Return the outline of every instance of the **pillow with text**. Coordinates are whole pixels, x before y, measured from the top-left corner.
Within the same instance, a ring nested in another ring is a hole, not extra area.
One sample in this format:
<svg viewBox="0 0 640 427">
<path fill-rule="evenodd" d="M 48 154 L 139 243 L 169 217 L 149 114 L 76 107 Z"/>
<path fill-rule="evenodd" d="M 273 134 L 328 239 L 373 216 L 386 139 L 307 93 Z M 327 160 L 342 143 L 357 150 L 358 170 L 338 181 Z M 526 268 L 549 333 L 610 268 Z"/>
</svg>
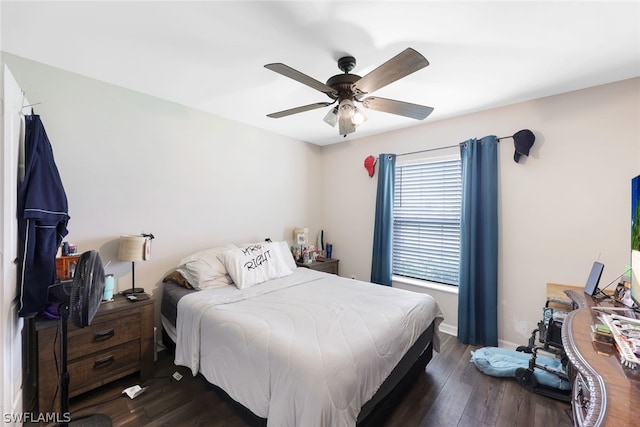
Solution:
<svg viewBox="0 0 640 427">
<path fill-rule="evenodd" d="M 227 251 L 219 255 L 233 281 L 240 290 L 266 281 L 272 279 L 285 276 L 292 274 L 292 270 L 288 267 L 281 254 L 279 243 L 257 243 Z"/>
</svg>

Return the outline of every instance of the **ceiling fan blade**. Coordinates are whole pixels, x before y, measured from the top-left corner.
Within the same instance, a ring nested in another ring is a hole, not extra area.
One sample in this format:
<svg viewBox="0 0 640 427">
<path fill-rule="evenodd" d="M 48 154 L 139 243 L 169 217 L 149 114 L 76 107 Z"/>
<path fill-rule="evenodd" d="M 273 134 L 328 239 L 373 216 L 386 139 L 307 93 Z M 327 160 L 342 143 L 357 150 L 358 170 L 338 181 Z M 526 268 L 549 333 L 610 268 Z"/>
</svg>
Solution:
<svg viewBox="0 0 640 427">
<path fill-rule="evenodd" d="M 434 110 L 433 108 L 416 104 L 377 97 L 368 97 L 362 101 L 363 106 L 370 109 L 421 120 L 425 118 Z"/>
<path fill-rule="evenodd" d="M 280 74 L 290 78 L 328 95 L 334 98 L 337 96 L 337 91 L 329 86 L 284 64 L 280 63 L 273 63 L 267 64 L 264 67 Z"/>
<path fill-rule="evenodd" d="M 330 102 L 319 102 L 321 103 L 316 103 L 285 110 L 275 113 L 267 114 L 268 117 L 275 118 L 279 118 L 299 113 L 320 108 L 328 106 L 334 103 Z"/>
<path fill-rule="evenodd" d="M 370 72 L 354 83 L 353 87 L 356 94 L 370 93 L 425 67 L 430 65 L 426 58 L 412 48 L 408 48 Z"/>
</svg>

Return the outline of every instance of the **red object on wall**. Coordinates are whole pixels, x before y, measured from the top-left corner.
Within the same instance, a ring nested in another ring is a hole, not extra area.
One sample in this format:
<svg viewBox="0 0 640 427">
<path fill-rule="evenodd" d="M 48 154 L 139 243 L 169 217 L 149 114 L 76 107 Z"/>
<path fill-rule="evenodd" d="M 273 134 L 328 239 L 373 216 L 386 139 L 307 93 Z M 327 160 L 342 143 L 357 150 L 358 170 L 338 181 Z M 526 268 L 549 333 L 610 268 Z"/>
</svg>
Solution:
<svg viewBox="0 0 640 427">
<path fill-rule="evenodd" d="M 375 172 L 376 157 L 375 159 L 374 157 L 370 155 L 364 159 L 364 166 L 367 170 L 370 177 L 374 177 L 373 176 Z"/>
</svg>

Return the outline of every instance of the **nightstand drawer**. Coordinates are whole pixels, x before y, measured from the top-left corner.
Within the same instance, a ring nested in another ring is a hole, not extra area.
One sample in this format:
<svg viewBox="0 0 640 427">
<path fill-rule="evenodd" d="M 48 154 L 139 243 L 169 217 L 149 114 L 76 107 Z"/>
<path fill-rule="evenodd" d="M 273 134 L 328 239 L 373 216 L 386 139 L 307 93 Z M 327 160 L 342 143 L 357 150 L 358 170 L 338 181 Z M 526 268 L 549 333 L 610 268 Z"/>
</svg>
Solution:
<svg viewBox="0 0 640 427">
<path fill-rule="evenodd" d="M 70 382 L 70 396 L 74 396 L 96 386 L 121 371 L 128 370 L 135 373 L 140 362 L 140 345 L 139 341 L 132 341 L 116 347 L 110 348 L 101 352 L 94 353 L 89 356 L 85 357 L 69 362 L 68 367 Z"/>
<path fill-rule="evenodd" d="M 131 374 L 138 372 L 142 382 L 152 377 L 154 368 L 154 302 L 153 298 L 132 303 L 121 295 L 115 295 L 112 301 L 102 303 L 90 326 L 83 328 L 75 327 L 70 318 L 68 322 L 67 347 L 67 368 L 69 372 L 69 396 L 75 396 Z M 34 322 L 26 323 L 33 335 L 27 354 L 36 356 L 28 365 L 30 372 L 35 372 L 37 383 L 28 383 L 29 393 L 33 394 L 34 386 L 37 399 L 27 407 L 34 412 L 55 412 L 59 410 L 59 386 L 60 342 L 59 321 L 37 318 Z"/>
<path fill-rule="evenodd" d="M 337 268 L 338 264 L 334 262 L 318 262 L 313 268 L 314 270 L 319 271 L 325 272 L 333 274 L 337 274 Z"/>
<path fill-rule="evenodd" d="M 74 359 L 85 356 L 89 352 L 97 352 L 129 341 L 136 340 L 140 337 L 140 314 L 136 312 L 134 314 L 116 317 L 95 323 L 84 329 L 78 329 L 69 333 L 68 340 L 68 360 L 72 361 Z"/>
<path fill-rule="evenodd" d="M 326 258 L 322 258 L 322 260 L 318 260 L 310 263 L 295 262 L 298 267 L 308 268 L 313 270 L 339 275 L 339 260 L 334 258 L 330 259 Z"/>
</svg>

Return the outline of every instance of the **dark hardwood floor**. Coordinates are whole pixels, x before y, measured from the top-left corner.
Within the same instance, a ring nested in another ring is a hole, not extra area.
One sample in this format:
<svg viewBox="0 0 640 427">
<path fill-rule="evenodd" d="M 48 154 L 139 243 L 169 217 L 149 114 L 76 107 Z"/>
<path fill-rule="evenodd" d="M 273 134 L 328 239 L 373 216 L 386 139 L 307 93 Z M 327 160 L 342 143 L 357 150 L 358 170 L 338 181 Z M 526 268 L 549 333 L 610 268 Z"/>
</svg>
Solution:
<svg viewBox="0 0 640 427">
<path fill-rule="evenodd" d="M 441 353 L 435 353 L 424 374 L 420 375 L 415 385 L 396 409 L 385 425 L 389 427 L 435 426 L 440 427 L 458 426 L 481 427 L 489 426 L 566 427 L 573 425 L 567 413 L 569 405 L 525 390 L 514 379 L 490 377 L 480 372 L 470 360 L 470 353 L 474 347 L 461 344 L 452 336 L 441 334 Z M 193 377 L 187 369 L 173 365 L 171 353 L 159 352 L 154 378 L 141 385 L 149 387 L 144 393 L 133 400 L 121 394 L 125 388 L 140 383 L 135 375 L 77 397 L 71 400 L 72 420 L 86 414 L 99 413 L 110 416 L 114 426 L 245 426 L 249 425 L 230 404 L 220 398 L 201 376 Z M 178 382 L 169 376 L 178 370 L 184 377 Z"/>
</svg>

